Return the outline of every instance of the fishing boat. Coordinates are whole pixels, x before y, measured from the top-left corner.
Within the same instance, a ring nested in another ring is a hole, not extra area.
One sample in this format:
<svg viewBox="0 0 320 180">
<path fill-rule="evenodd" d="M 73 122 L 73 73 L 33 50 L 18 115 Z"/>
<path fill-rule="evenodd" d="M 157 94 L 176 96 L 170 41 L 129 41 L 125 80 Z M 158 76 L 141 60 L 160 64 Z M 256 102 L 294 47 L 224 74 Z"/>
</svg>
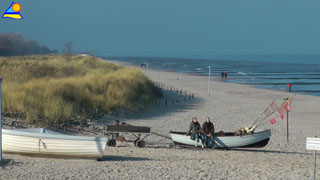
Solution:
<svg viewBox="0 0 320 180">
<path fill-rule="evenodd" d="M 95 137 L 75 136 L 68 135 L 57 132 L 43 128 L 31 128 L 27 129 L 2 129 L 2 146 L 3 152 L 8 153 L 26 154 L 31 155 L 55 156 L 67 157 L 78 158 L 97 158 L 99 159 L 103 157 L 106 145 L 108 138 Z"/>
<path fill-rule="evenodd" d="M 269 141 L 271 134 L 271 130 L 269 129 L 267 130 L 257 130 L 254 132 L 250 134 L 240 135 L 236 135 L 236 133 L 224 133 L 220 132 L 218 133 L 214 133 L 214 147 L 221 148 L 226 148 L 247 147 L 263 147 L 267 145 Z M 195 146 L 195 141 L 191 139 L 191 137 L 186 135 L 186 132 L 180 132 L 170 131 L 171 138 L 174 144 L 177 145 L 191 146 Z M 200 140 L 197 144 L 197 146 L 202 146 L 202 142 Z"/>
</svg>

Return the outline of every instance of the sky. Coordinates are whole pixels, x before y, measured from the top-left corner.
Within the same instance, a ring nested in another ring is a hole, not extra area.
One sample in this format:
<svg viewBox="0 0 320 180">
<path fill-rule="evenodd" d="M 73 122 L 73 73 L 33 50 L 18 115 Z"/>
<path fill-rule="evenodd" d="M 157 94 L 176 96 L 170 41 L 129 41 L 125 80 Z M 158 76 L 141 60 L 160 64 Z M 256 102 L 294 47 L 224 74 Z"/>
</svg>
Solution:
<svg viewBox="0 0 320 180">
<path fill-rule="evenodd" d="M 26 38 L 32 39 L 50 48 L 57 49 L 62 53 L 65 42 L 73 42 L 74 52 L 92 52 L 100 56 L 162 56 L 215 55 L 260 54 L 320 54 L 320 0 L 303 1 L 299 0 L 267 0 L 263 1 L 251 0 L 203 0 L 199 1 L 191 0 L 80 0 L 16 0 L 15 3 L 20 3 L 22 8 L 20 12 L 24 20 L 0 19 L 0 32 L 9 32 L 20 33 Z M 8 9 L 12 2 L 8 0 L 0 0 L 0 16 Z"/>
</svg>

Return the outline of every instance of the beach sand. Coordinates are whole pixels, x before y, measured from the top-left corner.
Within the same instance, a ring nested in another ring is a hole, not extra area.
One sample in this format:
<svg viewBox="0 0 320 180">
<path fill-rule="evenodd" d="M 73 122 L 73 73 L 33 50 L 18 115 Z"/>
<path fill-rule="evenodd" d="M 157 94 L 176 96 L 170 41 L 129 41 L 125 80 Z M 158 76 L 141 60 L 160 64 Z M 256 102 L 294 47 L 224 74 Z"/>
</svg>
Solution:
<svg viewBox="0 0 320 180">
<path fill-rule="evenodd" d="M 273 126 L 268 122 L 258 128 L 272 130 L 272 135 L 268 145 L 264 148 L 254 149 L 220 150 L 216 149 L 184 148 L 171 146 L 170 141 L 153 135 L 147 138 L 147 147 L 139 148 L 127 143 L 118 143 L 117 147 L 107 147 L 102 161 L 79 159 L 42 158 L 8 154 L 4 154 L 0 169 L 0 179 L 291 179 L 313 179 L 313 151 L 306 151 L 306 137 L 320 136 L 320 97 L 304 95 L 297 95 L 286 92 L 261 89 L 243 85 L 221 82 L 217 79 L 211 81 L 210 97 L 208 94 L 208 78 L 203 76 L 196 76 L 179 73 L 146 69 L 141 70 L 153 81 L 159 83 L 193 93 L 196 99 L 186 100 L 178 93 L 164 90 L 164 97 L 168 99 L 168 107 L 164 106 L 164 99 L 160 105 L 152 105 L 145 111 L 137 113 L 130 113 L 128 118 L 120 118 L 120 120 L 135 125 L 151 126 L 152 131 L 167 135 L 170 130 L 186 131 L 192 117 L 196 116 L 201 124 L 207 116 L 211 117 L 217 131 L 234 131 L 242 127 L 249 126 L 275 98 L 278 104 L 283 103 L 283 98 L 292 97 L 292 109 L 289 115 L 289 126 L 290 140 L 288 144 L 286 137 L 286 119 L 278 120 Z M 317 177 L 320 178 L 320 171 L 318 167 Z M 171 103 L 174 96 L 174 104 Z"/>
</svg>

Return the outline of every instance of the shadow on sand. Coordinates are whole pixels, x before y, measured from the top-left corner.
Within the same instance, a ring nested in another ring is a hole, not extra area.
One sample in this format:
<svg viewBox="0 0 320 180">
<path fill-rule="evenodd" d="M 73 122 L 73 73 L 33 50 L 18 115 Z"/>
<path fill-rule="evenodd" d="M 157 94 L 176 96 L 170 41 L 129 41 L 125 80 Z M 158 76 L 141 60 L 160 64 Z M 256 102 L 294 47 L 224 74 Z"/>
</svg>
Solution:
<svg viewBox="0 0 320 180">
<path fill-rule="evenodd" d="M 248 149 L 242 148 L 213 148 L 215 149 L 210 148 L 206 148 L 202 149 L 201 147 L 185 146 L 180 146 L 182 145 L 176 146 L 170 146 L 166 144 L 167 145 L 157 146 L 149 146 L 151 147 L 146 146 L 146 148 L 165 149 L 169 149 L 167 148 L 174 149 L 181 149 L 193 151 L 217 151 L 215 150 L 222 151 L 228 151 L 233 152 L 231 151 L 248 152 L 262 153 L 277 154 L 283 154 L 302 155 L 310 155 L 314 156 L 314 152 L 306 153 L 308 152 L 300 152 L 284 151 L 274 150 L 258 149 L 254 149 L 246 148 Z M 319 154 L 318 152 L 317 154 Z"/>
<path fill-rule="evenodd" d="M 264 153 L 279 154 L 286 154 L 301 155 L 314 155 L 314 153 L 309 153 L 299 152 L 283 151 L 274 150 L 254 149 L 245 149 L 231 148 L 233 149 L 228 149 L 226 150 L 232 151 L 236 151 L 251 152 L 259 152 Z"/>
<path fill-rule="evenodd" d="M 143 118 L 148 119 L 154 117 L 162 116 L 178 112 L 186 112 L 190 109 L 194 109 L 201 108 L 201 102 L 203 102 L 203 99 L 199 97 L 195 96 L 193 100 L 190 96 L 185 96 L 182 92 L 182 94 L 178 93 L 175 91 L 166 90 L 162 89 L 163 94 L 163 98 L 161 99 L 160 100 L 160 104 L 154 105 L 156 104 L 153 104 L 149 105 L 147 109 L 145 111 L 135 112 L 129 112 L 124 116 L 128 119 L 136 119 Z"/>
<path fill-rule="evenodd" d="M 139 157 L 133 157 L 117 156 L 103 156 L 102 159 L 97 160 L 100 161 L 146 161 L 151 159 Z"/>
<path fill-rule="evenodd" d="M 19 163 L 14 161 L 10 159 L 2 159 L 2 161 L 0 161 L 0 167 L 3 168 L 4 167 L 18 165 L 23 163 Z"/>
</svg>

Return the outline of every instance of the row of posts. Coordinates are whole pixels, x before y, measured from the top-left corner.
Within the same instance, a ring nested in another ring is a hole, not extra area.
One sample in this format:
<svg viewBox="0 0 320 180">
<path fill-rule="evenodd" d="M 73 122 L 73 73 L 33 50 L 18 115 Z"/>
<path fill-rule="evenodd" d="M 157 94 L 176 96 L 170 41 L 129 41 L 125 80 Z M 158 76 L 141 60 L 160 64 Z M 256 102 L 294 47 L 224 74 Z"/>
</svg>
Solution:
<svg viewBox="0 0 320 180">
<path fill-rule="evenodd" d="M 174 96 L 178 94 L 183 95 L 184 93 L 184 102 L 188 100 L 196 99 L 195 98 L 194 93 L 189 92 L 186 90 L 183 91 L 183 89 L 176 88 L 159 82 L 153 82 L 154 85 L 160 88 L 168 91 L 171 92 L 171 104 L 174 104 L 176 99 L 175 97 L 177 96 Z M 164 97 L 164 105 L 167 106 L 168 106 L 168 101 L 170 101 L 170 97 Z M 157 100 L 157 105 L 160 105 L 160 100 Z"/>
</svg>

